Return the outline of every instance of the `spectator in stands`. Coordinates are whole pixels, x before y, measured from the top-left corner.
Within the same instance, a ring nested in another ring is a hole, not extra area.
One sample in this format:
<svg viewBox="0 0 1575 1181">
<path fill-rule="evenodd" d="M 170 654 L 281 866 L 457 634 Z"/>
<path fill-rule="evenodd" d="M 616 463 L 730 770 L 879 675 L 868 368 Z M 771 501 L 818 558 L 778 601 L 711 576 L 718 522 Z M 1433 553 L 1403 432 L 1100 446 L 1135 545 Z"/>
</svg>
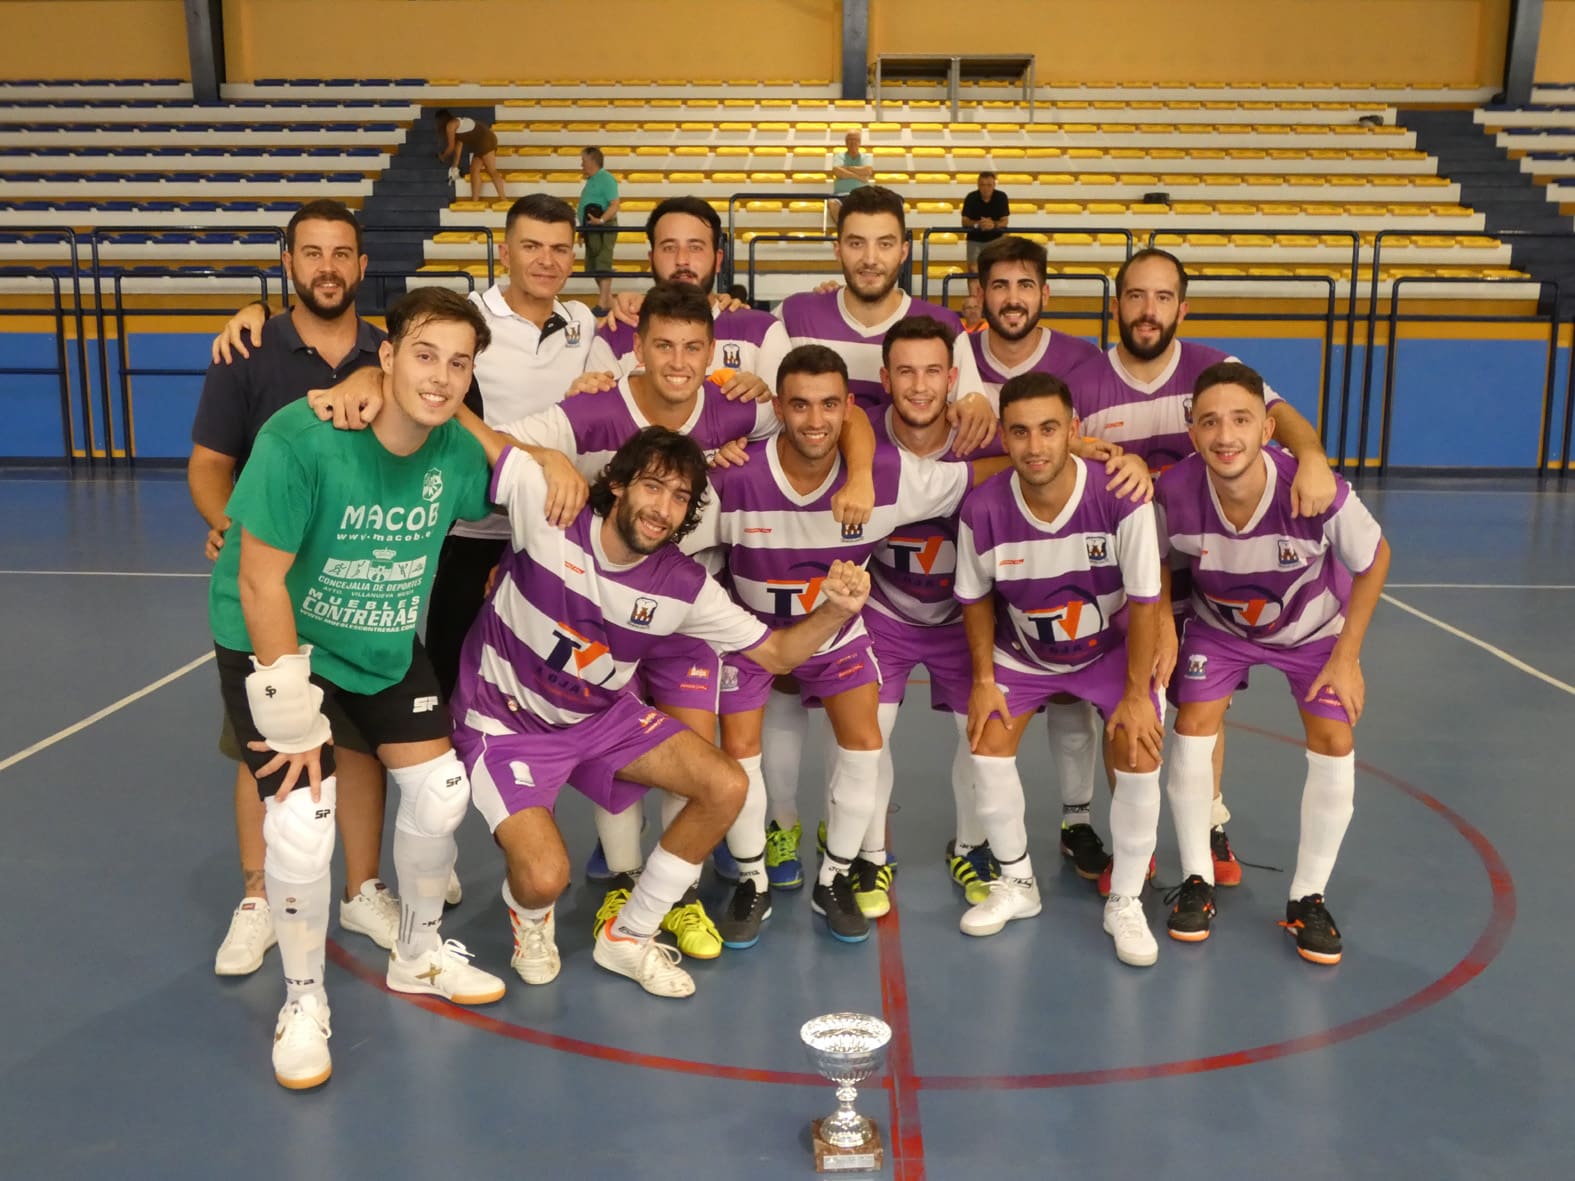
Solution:
<svg viewBox="0 0 1575 1181">
<path fill-rule="evenodd" d="M 462 150 L 468 149 L 470 153 L 469 177 L 472 200 L 480 200 L 482 169 L 486 171 L 500 200 L 507 200 L 507 194 L 502 177 L 497 168 L 496 155 L 498 140 L 490 125 L 469 117 L 456 116 L 449 110 L 440 108 L 433 113 L 440 137 L 444 142 L 438 157 L 449 165 L 449 179 L 456 182 Z"/>
<path fill-rule="evenodd" d="M 845 151 L 832 170 L 833 179 L 833 191 L 840 196 L 871 183 L 875 172 L 873 157 L 863 152 L 861 145 L 861 132 L 856 129 L 848 132 L 845 138 Z M 841 206 L 841 200 L 832 200 L 828 206 L 828 218 L 834 222 L 838 220 Z"/>
<path fill-rule="evenodd" d="M 967 304 L 974 309 L 980 309 L 982 288 L 977 274 L 979 254 L 987 244 L 1002 237 L 1009 223 L 1010 206 L 1007 196 L 996 187 L 996 174 L 992 170 L 979 173 L 976 190 L 964 197 L 960 219 L 966 230 L 966 260 L 969 273 Z M 973 317 L 965 316 L 965 320 L 977 319 L 979 312 L 975 310 Z"/>
<path fill-rule="evenodd" d="M 596 276 L 598 287 L 598 302 L 592 313 L 599 317 L 605 315 L 611 301 L 613 255 L 617 236 L 616 230 L 586 231 L 586 227 L 616 226 L 619 198 L 617 181 L 604 167 L 604 154 L 598 147 L 587 147 L 581 153 L 581 167 L 585 182 L 580 195 L 578 207 L 586 249 L 586 271 Z"/>
</svg>

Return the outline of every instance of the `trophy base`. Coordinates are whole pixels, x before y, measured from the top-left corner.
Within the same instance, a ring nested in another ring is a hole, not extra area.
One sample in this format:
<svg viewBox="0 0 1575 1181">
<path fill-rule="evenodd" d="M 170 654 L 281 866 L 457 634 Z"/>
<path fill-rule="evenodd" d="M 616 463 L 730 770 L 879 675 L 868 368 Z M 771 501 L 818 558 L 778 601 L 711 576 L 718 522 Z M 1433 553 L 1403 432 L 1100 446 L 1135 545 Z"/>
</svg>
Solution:
<svg viewBox="0 0 1575 1181">
<path fill-rule="evenodd" d="M 810 1126 L 815 1168 L 820 1173 L 850 1173 L 879 1171 L 883 1165 L 883 1148 L 878 1127 L 874 1120 L 870 1120 L 870 1132 L 863 1144 L 850 1148 L 843 1148 L 827 1143 L 821 1136 L 822 1120 L 816 1119 Z"/>
</svg>

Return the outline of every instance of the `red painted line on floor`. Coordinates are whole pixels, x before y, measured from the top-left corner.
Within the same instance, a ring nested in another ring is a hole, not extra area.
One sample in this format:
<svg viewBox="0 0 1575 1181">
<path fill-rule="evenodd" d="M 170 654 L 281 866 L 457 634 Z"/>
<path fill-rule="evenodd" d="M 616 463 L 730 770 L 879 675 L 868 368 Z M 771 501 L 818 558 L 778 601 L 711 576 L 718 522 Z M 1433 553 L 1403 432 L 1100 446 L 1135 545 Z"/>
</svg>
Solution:
<svg viewBox="0 0 1575 1181">
<path fill-rule="evenodd" d="M 892 909 L 878 923 L 879 972 L 882 1000 L 882 1015 L 892 1030 L 886 1084 L 890 1097 L 891 1116 L 888 1149 L 892 1156 L 895 1181 L 923 1181 L 925 1174 L 924 1147 L 918 1097 L 919 1081 L 915 1074 L 909 1003 L 901 941 L 900 907 L 893 898 Z"/>
<path fill-rule="evenodd" d="M 1390 785 L 1443 818 L 1464 838 L 1479 858 L 1492 890 L 1490 919 L 1468 952 L 1441 978 L 1384 1009 L 1330 1029 L 1288 1040 L 1201 1058 L 1096 1070 L 1005 1076 L 921 1076 L 914 1073 L 909 1012 L 897 906 L 881 921 L 878 942 L 883 1011 L 894 1032 L 885 1087 L 891 1095 L 890 1150 L 899 1181 L 920 1181 L 925 1176 L 918 1090 L 1017 1090 L 1100 1085 L 1188 1075 L 1248 1065 L 1327 1048 L 1407 1018 L 1453 994 L 1487 969 L 1504 947 L 1518 912 L 1513 878 L 1499 853 L 1484 834 L 1437 798 L 1383 770 L 1359 761 L 1361 771 Z M 487 1032 L 545 1048 L 624 1065 L 734 1081 L 825 1087 L 817 1075 L 703 1062 L 642 1053 L 545 1032 L 431 998 L 394 994 L 437 1015 Z M 369 967 L 330 940 L 327 946 L 329 959 L 365 982 L 386 991 L 383 966 Z M 1304 740 L 1233 722 L 1232 728 L 1299 748 Z M 1300 970 L 1329 971 L 1307 963 Z"/>
</svg>

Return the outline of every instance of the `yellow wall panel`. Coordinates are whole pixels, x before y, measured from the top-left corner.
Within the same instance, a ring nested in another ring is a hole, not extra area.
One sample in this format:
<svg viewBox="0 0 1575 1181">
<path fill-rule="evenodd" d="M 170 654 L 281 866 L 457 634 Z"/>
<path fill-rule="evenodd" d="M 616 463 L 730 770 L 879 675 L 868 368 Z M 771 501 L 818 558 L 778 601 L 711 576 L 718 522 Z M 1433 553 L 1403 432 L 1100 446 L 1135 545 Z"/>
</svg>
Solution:
<svg viewBox="0 0 1575 1181">
<path fill-rule="evenodd" d="M 1546 82 L 1575 82 L 1575 0 L 1544 0 L 1543 15 L 1535 73 L 1536 80 Z"/>
</svg>

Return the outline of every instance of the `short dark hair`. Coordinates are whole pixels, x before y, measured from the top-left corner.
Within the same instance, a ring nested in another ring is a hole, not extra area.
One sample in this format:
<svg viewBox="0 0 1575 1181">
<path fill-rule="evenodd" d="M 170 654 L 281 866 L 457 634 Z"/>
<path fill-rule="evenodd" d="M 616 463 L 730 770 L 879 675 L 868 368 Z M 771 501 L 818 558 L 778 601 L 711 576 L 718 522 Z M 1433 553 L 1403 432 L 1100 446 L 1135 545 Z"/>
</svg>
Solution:
<svg viewBox="0 0 1575 1181">
<path fill-rule="evenodd" d="M 604 163 L 604 154 L 600 148 L 593 146 L 583 147 L 581 151 L 582 156 L 587 156 L 600 168 Z"/>
<path fill-rule="evenodd" d="M 1258 399 L 1265 400 L 1265 384 L 1260 374 L 1249 366 L 1239 361 L 1227 360 L 1210 365 L 1197 376 L 1193 388 L 1194 399 L 1213 386 L 1227 384 L 1239 386 Z"/>
<path fill-rule="evenodd" d="M 684 519 L 673 537 L 675 542 L 695 529 L 705 503 L 707 490 L 707 468 L 704 454 L 699 445 L 690 437 L 664 427 L 650 426 L 639 431 L 622 444 L 590 486 L 588 502 L 595 515 L 606 518 L 615 506 L 614 484 L 626 490 L 634 480 L 647 473 L 660 477 L 676 473 L 688 480 L 691 497 Z"/>
<path fill-rule="evenodd" d="M 837 228 L 839 238 L 846 218 L 853 214 L 890 214 L 896 217 L 900 231 L 905 231 L 906 227 L 904 202 L 901 196 L 890 188 L 876 185 L 865 185 L 840 196 L 841 205 L 838 213 Z"/>
<path fill-rule="evenodd" d="M 345 223 L 354 229 L 357 253 L 364 254 L 362 229 L 353 212 L 340 201 L 329 199 L 315 199 L 304 204 L 292 215 L 285 229 L 285 249 L 293 252 L 296 229 L 300 223 L 310 220 L 320 220 Z"/>
<path fill-rule="evenodd" d="M 1006 235 L 985 245 L 979 253 L 976 266 L 980 285 L 988 282 L 991 269 L 997 264 L 1015 262 L 1027 263 L 1043 284 L 1048 279 L 1047 251 L 1044 246 L 1020 235 Z"/>
<path fill-rule="evenodd" d="M 476 304 L 453 290 L 435 286 L 424 286 L 411 289 L 388 309 L 386 323 L 389 340 L 396 347 L 408 334 L 429 321 L 450 321 L 468 324 L 475 332 L 475 347 L 473 356 L 479 355 L 491 342 L 491 330 Z"/>
<path fill-rule="evenodd" d="M 898 320 L 884 335 L 881 346 L 883 366 L 889 367 L 891 352 L 895 344 L 907 340 L 936 340 L 942 342 L 950 356 L 956 339 L 956 332 L 947 325 L 929 315 L 911 315 Z"/>
<path fill-rule="evenodd" d="M 449 120 L 456 118 L 452 111 L 446 108 L 439 107 L 432 111 L 432 117 L 437 126 L 442 127 Z"/>
<path fill-rule="evenodd" d="M 562 199 L 544 192 L 539 192 L 520 197 L 511 206 L 505 220 L 505 234 L 511 232 L 516 221 L 521 218 L 549 224 L 576 224 L 574 210 Z"/>
<path fill-rule="evenodd" d="M 792 348 L 782 360 L 776 375 L 774 388 L 780 396 L 786 377 L 797 374 L 812 375 L 836 374 L 840 376 L 846 388 L 848 384 L 848 371 L 843 358 L 835 351 L 823 345 L 805 344 Z"/>
<path fill-rule="evenodd" d="M 1170 262 L 1176 270 L 1178 277 L 1178 298 L 1185 299 L 1188 285 L 1188 276 L 1184 266 L 1178 256 L 1159 248 L 1149 247 L 1137 251 L 1120 266 L 1115 277 L 1115 293 L 1118 298 L 1123 293 L 1127 274 L 1130 268 L 1139 263 L 1157 258 Z"/>
<path fill-rule="evenodd" d="M 985 170 L 978 173 L 977 179 L 981 181 L 985 179 L 996 179 L 997 175 L 995 171 L 991 170 Z"/>
<path fill-rule="evenodd" d="M 714 335 L 714 318 L 709 299 L 702 289 L 692 284 L 676 282 L 654 284 L 645 295 L 641 305 L 636 332 L 642 338 L 647 335 L 651 321 L 657 317 L 691 323 L 704 324 L 709 335 Z"/>
<path fill-rule="evenodd" d="M 1070 413 L 1075 414 L 1075 408 L 1071 392 L 1065 382 L 1055 375 L 1039 371 L 1035 371 L 1014 376 L 1002 385 L 999 394 L 999 413 L 1003 421 L 1007 407 L 1016 402 L 1045 397 L 1053 397 L 1061 399 Z"/>
<path fill-rule="evenodd" d="M 686 214 L 705 222 L 711 230 L 713 250 L 720 248 L 722 233 L 721 219 L 716 209 L 703 199 L 692 196 L 680 196 L 665 199 L 658 204 L 648 217 L 645 227 L 648 242 L 653 248 L 656 240 L 656 228 L 661 218 L 669 214 Z"/>
</svg>

